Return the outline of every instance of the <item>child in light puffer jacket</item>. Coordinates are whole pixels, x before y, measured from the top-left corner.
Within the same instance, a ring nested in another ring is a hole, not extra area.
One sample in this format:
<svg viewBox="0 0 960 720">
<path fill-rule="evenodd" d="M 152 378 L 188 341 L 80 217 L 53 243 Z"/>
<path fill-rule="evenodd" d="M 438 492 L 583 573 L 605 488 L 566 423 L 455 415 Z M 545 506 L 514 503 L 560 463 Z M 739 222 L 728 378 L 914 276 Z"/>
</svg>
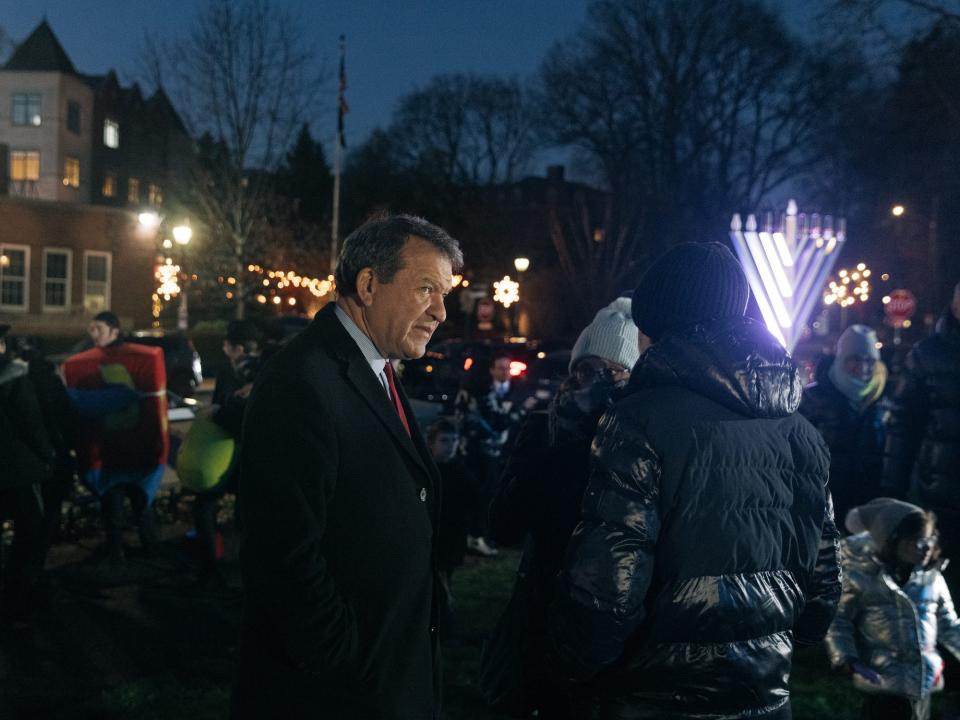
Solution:
<svg viewBox="0 0 960 720">
<path fill-rule="evenodd" d="M 943 660 L 936 649 L 938 643 L 960 659 L 960 624 L 947 586 L 940 571 L 947 561 L 938 559 L 935 515 L 916 506 L 890 498 L 878 498 L 851 510 L 846 519 L 847 530 L 854 534 L 843 542 L 843 591 L 838 611 L 826 639 L 833 665 L 852 673 L 854 686 L 866 693 L 860 718 L 924 720 L 930 717 L 930 694 L 943 689 Z"/>
</svg>

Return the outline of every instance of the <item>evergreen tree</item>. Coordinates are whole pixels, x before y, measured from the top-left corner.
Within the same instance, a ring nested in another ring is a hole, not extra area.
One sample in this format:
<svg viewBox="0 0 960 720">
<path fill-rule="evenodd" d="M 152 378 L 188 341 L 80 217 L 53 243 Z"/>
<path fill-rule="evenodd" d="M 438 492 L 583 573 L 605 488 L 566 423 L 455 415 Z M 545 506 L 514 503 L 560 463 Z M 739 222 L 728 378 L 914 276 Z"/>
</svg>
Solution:
<svg viewBox="0 0 960 720">
<path fill-rule="evenodd" d="M 278 173 L 278 190 L 285 196 L 290 199 L 296 212 L 303 221 L 311 223 L 319 223 L 330 215 L 331 209 L 333 180 L 322 145 L 313 138 L 308 125 L 304 122 L 293 146 L 287 154 L 283 164 Z"/>
</svg>

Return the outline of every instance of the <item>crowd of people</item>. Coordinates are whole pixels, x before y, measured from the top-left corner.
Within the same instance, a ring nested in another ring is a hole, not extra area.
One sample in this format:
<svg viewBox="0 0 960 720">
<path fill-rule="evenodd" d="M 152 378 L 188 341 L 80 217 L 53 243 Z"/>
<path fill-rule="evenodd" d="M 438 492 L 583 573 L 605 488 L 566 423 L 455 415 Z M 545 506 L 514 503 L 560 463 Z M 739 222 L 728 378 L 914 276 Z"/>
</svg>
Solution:
<svg viewBox="0 0 960 720">
<path fill-rule="evenodd" d="M 798 365 L 761 324 L 747 317 L 750 288 L 736 258 L 720 243 L 679 244 L 654 261 L 635 288 L 600 310 L 573 345 L 567 375 L 545 408 L 510 375 L 510 356 L 496 354 L 466 381 L 447 415 L 421 430 L 397 372 L 397 362 L 421 357 L 445 315 L 444 300 L 463 258 L 456 239 L 419 217 L 391 216 L 367 222 L 344 241 L 336 270 L 338 295 L 298 337 L 265 353 L 253 323 L 230 322 L 222 347 L 229 362 L 217 378 L 212 407 L 185 439 L 177 471 L 193 495 L 199 584 L 220 585 L 217 510 L 224 493 L 237 494 L 244 604 L 232 713 L 235 718 L 262 718 L 282 704 L 286 717 L 427 719 L 441 716 L 441 640 L 456 625 L 457 606 L 452 578 L 468 552 L 490 557 L 504 547 L 523 548 L 513 591 L 484 648 L 478 686 L 493 710 L 521 718 L 790 718 L 790 666 L 796 645 L 825 643 L 832 665 L 864 693 L 861 718 L 929 718 L 932 692 L 960 688 L 960 625 L 953 605 L 960 508 L 960 283 L 931 336 L 914 345 L 896 374 L 883 363 L 877 333 L 862 323 L 846 328 L 807 386 Z M 158 536 L 151 508 L 169 452 L 161 351 L 123 342 L 115 314 L 103 312 L 90 325 L 94 348 L 67 359 L 60 375 L 27 338 L 5 353 L 6 325 L 0 325 L 0 511 L 14 526 L 13 543 L 4 555 L 0 608 L 5 623 L 24 618 L 75 477 L 101 500 L 104 563 L 124 563 L 122 520 L 127 499 L 139 525 L 142 553 L 156 552 Z"/>
</svg>

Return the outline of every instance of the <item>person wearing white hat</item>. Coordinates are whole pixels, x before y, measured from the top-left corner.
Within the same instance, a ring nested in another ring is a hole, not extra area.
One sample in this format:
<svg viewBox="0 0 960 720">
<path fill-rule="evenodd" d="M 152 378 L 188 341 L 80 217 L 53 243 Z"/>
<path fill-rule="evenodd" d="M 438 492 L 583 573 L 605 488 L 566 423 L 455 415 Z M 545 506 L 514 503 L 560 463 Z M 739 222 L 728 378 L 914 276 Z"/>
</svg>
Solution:
<svg viewBox="0 0 960 720">
<path fill-rule="evenodd" d="M 503 711 L 538 711 L 538 717 L 547 720 L 575 717 L 563 689 L 542 675 L 546 611 L 569 538 L 579 518 L 579 506 L 588 480 L 590 447 L 599 420 L 629 379 L 631 370 L 648 342 L 639 332 L 631 316 L 631 298 L 619 298 L 597 312 L 592 322 L 581 332 L 570 354 L 569 373 L 547 410 L 530 414 L 522 427 L 490 510 L 490 527 L 494 540 L 504 545 L 519 545 L 530 535 L 521 563 L 524 570 L 514 592 L 517 598 L 505 612 L 518 614 L 519 626 L 504 622 L 497 627 L 502 632 L 522 627 L 521 677 L 508 678 L 520 685 L 524 707 L 512 707 L 503 704 L 504 663 L 494 652 L 486 652 L 481 671 L 481 688 L 489 702 Z"/>
</svg>

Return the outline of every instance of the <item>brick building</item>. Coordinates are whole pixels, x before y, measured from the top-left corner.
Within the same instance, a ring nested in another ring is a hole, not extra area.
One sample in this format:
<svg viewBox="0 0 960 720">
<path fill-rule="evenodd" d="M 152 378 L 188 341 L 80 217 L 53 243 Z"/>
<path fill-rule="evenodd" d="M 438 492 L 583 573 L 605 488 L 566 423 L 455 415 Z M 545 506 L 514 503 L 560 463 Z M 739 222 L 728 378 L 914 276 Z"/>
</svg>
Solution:
<svg viewBox="0 0 960 720">
<path fill-rule="evenodd" d="M 153 237 L 137 225 L 138 212 L 162 207 L 164 193 L 186 182 L 193 156 L 192 140 L 162 88 L 146 99 L 137 85 L 122 88 L 113 70 L 101 76 L 79 74 L 45 19 L 17 48 L 0 71 L 0 321 L 14 324 L 18 332 L 42 334 L 76 334 L 90 315 L 108 307 L 116 312 L 127 327 L 148 327 L 152 319 L 151 299 L 156 251 Z"/>
</svg>

